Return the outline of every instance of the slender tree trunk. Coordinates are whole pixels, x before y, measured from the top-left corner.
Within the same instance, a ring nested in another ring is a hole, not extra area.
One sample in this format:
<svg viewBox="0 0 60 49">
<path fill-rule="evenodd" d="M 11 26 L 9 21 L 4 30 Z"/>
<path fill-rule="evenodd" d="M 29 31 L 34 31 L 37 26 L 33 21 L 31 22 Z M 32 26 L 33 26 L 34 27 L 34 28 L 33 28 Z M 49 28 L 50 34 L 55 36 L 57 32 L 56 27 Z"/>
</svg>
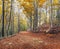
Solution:
<svg viewBox="0 0 60 49">
<path fill-rule="evenodd" d="M 34 13 L 35 11 L 34 15 L 33 26 L 33 30 L 34 32 L 38 32 L 37 28 L 38 26 L 38 5 L 36 0 L 34 0 Z"/>
<path fill-rule="evenodd" d="M 5 7 L 6 12 L 5 13 L 6 24 L 5 24 L 4 28 L 5 32 L 4 30 L 5 34 L 6 37 L 7 35 L 7 30 L 8 24 L 9 18 L 8 20 L 9 15 L 8 17 L 9 13 L 7 10 L 8 10 L 8 4 L 7 6 L 8 2 L 7 0 L 5 3 L 6 4 Z"/>
<path fill-rule="evenodd" d="M 2 37 L 4 37 L 4 0 L 2 0 Z"/>
<path fill-rule="evenodd" d="M 46 25 L 47 23 L 47 1 L 46 4 L 46 16 L 45 21 L 46 19 Z"/>
<path fill-rule="evenodd" d="M 40 8 L 39 15 L 40 13 L 39 18 L 39 28 L 41 24 L 40 25 L 41 21 L 41 6 Z"/>
<path fill-rule="evenodd" d="M 11 30 L 10 31 L 11 35 L 14 34 L 14 17 L 12 15 L 11 20 Z"/>
<path fill-rule="evenodd" d="M 18 33 L 20 30 L 20 17 L 19 8 L 18 11 Z"/>
<path fill-rule="evenodd" d="M 14 33 L 14 15 L 12 14 L 14 14 L 13 10 L 14 10 L 13 6 L 12 7 L 11 14 L 12 18 L 11 16 L 11 31 L 13 35 Z M 11 6 L 12 4 L 13 5 L 14 1 L 15 0 L 11 0 Z"/>
<path fill-rule="evenodd" d="M 52 14 L 53 10 L 52 12 L 52 0 L 50 0 L 51 8 L 50 15 L 51 13 L 50 18 L 50 26 L 52 29 L 53 25 L 53 21 L 52 16 L 53 18 Z"/>
<path fill-rule="evenodd" d="M 32 30 L 32 14 L 30 14 L 30 30 Z"/>
<path fill-rule="evenodd" d="M 7 37 L 9 35 L 9 29 L 11 21 L 12 16 L 11 18 L 12 15 L 12 0 L 11 1 L 10 13 L 9 22 L 7 26 L 8 26 L 7 29 Z M 12 36 L 12 32 L 10 32 L 10 33 Z"/>
</svg>

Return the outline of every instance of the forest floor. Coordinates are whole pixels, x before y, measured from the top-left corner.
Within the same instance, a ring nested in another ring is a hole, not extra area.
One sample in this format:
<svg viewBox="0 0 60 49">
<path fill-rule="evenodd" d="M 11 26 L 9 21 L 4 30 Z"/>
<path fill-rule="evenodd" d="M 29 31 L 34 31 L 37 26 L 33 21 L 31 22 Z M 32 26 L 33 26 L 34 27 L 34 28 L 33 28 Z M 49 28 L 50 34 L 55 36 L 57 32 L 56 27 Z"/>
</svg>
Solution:
<svg viewBox="0 0 60 49">
<path fill-rule="evenodd" d="M 56 34 L 50 34 L 38 33 L 34 33 L 26 31 L 20 31 L 22 32 L 18 33 L 17 34 L 10 37 L 5 38 L 0 40 L 0 49 L 60 49 L 60 33 Z"/>
</svg>

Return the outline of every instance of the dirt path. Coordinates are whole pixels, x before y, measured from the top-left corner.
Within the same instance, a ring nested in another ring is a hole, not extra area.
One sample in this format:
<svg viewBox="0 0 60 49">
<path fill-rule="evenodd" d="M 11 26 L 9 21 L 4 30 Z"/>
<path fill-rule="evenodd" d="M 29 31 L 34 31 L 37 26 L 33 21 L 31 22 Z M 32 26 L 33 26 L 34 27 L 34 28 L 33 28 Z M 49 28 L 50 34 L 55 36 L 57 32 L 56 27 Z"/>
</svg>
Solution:
<svg viewBox="0 0 60 49">
<path fill-rule="evenodd" d="M 0 49 L 60 49 L 60 33 L 56 35 L 55 33 L 55 35 L 51 34 L 47 34 L 39 33 L 34 33 L 23 31 L 19 33 L 14 36 L 10 37 L 0 40 Z"/>
</svg>

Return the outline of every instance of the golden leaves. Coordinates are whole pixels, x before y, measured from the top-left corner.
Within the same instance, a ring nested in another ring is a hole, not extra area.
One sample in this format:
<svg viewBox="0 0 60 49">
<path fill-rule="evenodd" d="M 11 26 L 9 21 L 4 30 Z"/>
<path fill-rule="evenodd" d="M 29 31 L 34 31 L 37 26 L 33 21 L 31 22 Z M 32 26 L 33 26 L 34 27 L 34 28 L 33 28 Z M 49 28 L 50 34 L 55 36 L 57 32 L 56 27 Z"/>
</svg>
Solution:
<svg viewBox="0 0 60 49">
<path fill-rule="evenodd" d="M 54 6 L 59 5 L 59 1 L 58 0 L 54 0 L 53 3 Z"/>
<path fill-rule="evenodd" d="M 57 4 L 58 2 L 58 0 L 54 0 L 54 2 L 52 3 Z"/>
<path fill-rule="evenodd" d="M 44 3 L 45 2 L 47 1 L 45 0 L 39 0 L 39 6 L 42 6 Z"/>
<path fill-rule="evenodd" d="M 26 2 L 33 2 L 33 0 L 23 0 Z"/>
<path fill-rule="evenodd" d="M 2 0 L 0 0 L 0 14 L 2 14 Z"/>
<path fill-rule="evenodd" d="M 2 1 L 0 0 L 0 6 L 2 3 Z"/>
<path fill-rule="evenodd" d="M 2 14 L 2 5 L 0 5 L 0 14 Z"/>
</svg>

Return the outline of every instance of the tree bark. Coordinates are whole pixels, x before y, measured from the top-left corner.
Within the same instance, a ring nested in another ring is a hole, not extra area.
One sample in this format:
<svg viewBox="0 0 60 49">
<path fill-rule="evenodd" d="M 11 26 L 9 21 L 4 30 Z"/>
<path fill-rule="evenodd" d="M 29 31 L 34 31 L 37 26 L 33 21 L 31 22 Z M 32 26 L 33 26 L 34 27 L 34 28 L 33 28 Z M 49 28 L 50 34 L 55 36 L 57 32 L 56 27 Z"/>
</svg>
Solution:
<svg viewBox="0 0 60 49">
<path fill-rule="evenodd" d="M 36 0 L 34 0 L 34 13 L 35 11 L 34 15 L 33 26 L 33 30 L 34 32 L 38 32 L 37 28 L 38 26 L 38 5 Z"/>
<path fill-rule="evenodd" d="M 11 21 L 12 16 L 11 18 L 12 14 L 12 0 L 11 1 L 10 13 L 9 22 L 7 26 L 8 26 L 7 29 L 7 37 L 9 34 L 9 29 Z M 10 32 L 11 34 L 12 36 L 12 32 Z"/>
<path fill-rule="evenodd" d="M 53 12 L 52 9 L 52 0 L 50 0 L 51 8 L 50 15 L 51 13 L 50 18 L 50 26 L 52 29 L 53 25 L 53 21 L 52 17 L 53 19 L 52 12 Z"/>
<path fill-rule="evenodd" d="M 2 37 L 4 37 L 4 0 L 2 0 Z"/>
</svg>

